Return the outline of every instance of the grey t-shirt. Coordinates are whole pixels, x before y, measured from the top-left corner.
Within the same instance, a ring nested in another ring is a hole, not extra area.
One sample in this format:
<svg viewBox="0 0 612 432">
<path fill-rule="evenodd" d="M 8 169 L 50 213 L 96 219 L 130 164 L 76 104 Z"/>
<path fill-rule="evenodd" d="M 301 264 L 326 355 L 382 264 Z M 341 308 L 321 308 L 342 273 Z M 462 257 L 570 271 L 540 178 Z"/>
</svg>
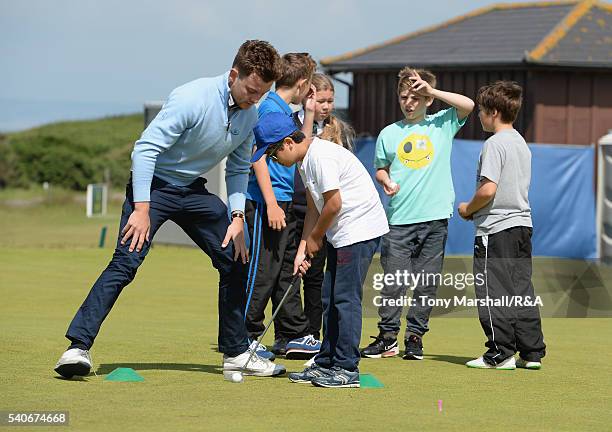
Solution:
<svg viewBox="0 0 612 432">
<path fill-rule="evenodd" d="M 493 199 L 484 207 L 473 215 L 477 236 L 488 235 L 496 233 L 512 227 L 521 226 L 532 227 L 531 212 L 528 196 L 531 174 L 531 153 L 523 137 L 515 129 L 504 129 L 485 141 L 479 159 L 477 181 L 477 187 L 483 177 L 497 183 L 497 190 Z"/>
</svg>

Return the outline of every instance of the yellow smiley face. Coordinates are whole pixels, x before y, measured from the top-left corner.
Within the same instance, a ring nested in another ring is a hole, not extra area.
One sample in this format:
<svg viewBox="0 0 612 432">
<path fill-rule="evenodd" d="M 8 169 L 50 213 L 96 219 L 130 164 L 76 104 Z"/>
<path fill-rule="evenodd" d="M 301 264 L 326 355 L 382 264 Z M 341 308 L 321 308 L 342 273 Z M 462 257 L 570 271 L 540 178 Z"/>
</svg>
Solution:
<svg viewBox="0 0 612 432">
<path fill-rule="evenodd" d="M 428 166 L 434 158 L 434 148 L 428 136 L 426 135 L 411 134 L 399 144 L 397 151 L 397 155 L 402 163 L 407 167 L 413 169 L 419 169 Z"/>
</svg>

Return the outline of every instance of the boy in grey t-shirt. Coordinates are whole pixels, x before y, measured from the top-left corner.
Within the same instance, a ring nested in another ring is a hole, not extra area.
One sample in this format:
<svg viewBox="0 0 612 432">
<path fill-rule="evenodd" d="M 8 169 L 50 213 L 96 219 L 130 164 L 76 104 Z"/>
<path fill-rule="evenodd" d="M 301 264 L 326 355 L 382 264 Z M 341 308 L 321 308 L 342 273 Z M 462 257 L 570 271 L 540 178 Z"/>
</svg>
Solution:
<svg viewBox="0 0 612 432">
<path fill-rule="evenodd" d="M 545 350 L 539 311 L 531 279 L 532 268 L 531 247 L 532 223 L 528 195 L 531 173 L 531 154 L 525 140 L 513 127 L 522 99 L 522 88 L 514 82 L 497 82 L 492 85 L 482 87 L 478 94 L 479 116 L 484 131 L 496 133 L 485 142 L 479 159 L 476 193 L 470 202 L 459 204 L 458 212 L 465 220 L 473 220 L 476 226 L 476 235 L 474 249 L 474 274 L 484 276 L 476 279 L 476 293 L 480 322 L 488 340 L 485 345 L 488 349 L 484 355 L 465 364 L 469 367 L 478 368 L 513 369 L 519 367 L 531 369 L 540 369 Z M 514 355 L 518 350 L 520 359 L 515 360 Z"/>
</svg>

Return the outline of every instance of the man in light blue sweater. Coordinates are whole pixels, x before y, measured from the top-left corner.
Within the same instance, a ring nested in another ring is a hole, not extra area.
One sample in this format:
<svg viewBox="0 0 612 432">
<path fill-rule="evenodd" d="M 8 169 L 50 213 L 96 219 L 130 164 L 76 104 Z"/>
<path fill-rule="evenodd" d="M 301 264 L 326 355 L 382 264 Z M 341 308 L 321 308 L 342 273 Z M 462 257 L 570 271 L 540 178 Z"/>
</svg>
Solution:
<svg viewBox="0 0 612 432">
<path fill-rule="evenodd" d="M 224 370 L 238 370 L 244 366 L 246 375 L 270 376 L 285 373 L 285 368 L 255 355 L 249 360 L 248 340 L 243 317 L 243 301 L 242 268 L 248 259 L 243 230 L 245 200 L 253 141 L 253 128 L 258 118 L 255 105 L 280 75 L 281 61 L 275 49 L 266 41 L 249 40 L 240 47 L 229 72 L 217 77 L 198 79 L 175 89 L 160 112 L 135 144 L 132 156 L 132 180 L 127 186 L 116 249 L 110 263 L 100 276 L 69 326 L 66 336 L 72 343 L 56 364 L 55 371 L 66 378 L 89 375 L 91 367 L 90 350 L 102 324 L 124 287 L 132 281 L 150 246 L 150 241 L 159 227 L 168 219 L 177 223 L 211 259 L 220 276 L 219 287 L 219 349 L 224 355 Z M 203 175 L 219 163 L 227 156 L 226 180 L 231 218 L 230 222 L 226 205 L 216 196 L 206 190 Z"/>
</svg>

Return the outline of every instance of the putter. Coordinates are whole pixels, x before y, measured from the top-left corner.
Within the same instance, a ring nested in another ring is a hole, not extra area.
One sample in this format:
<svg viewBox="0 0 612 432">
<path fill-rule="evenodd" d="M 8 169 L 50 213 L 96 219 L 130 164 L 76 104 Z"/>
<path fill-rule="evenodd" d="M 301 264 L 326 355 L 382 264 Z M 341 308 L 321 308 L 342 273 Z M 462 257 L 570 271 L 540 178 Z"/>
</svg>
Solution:
<svg viewBox="0 0 612 432">
<path fill-rule="evenodd" d="M 246 371 L 246 368 L 256 351 L 262 339 L 263 339 L 274 320 L 279 311 L 288 295 L 293 288 L 301 279 L 302 275 L 298 272 L 293 278 L 288 288 L 283 296 L 280 301 L 276 309 L 273 313 L 261 336 L 257 339 L 255 344 L 246 362 L 242 368 L 240 372 L 243 373 Z"/>
</svg>

